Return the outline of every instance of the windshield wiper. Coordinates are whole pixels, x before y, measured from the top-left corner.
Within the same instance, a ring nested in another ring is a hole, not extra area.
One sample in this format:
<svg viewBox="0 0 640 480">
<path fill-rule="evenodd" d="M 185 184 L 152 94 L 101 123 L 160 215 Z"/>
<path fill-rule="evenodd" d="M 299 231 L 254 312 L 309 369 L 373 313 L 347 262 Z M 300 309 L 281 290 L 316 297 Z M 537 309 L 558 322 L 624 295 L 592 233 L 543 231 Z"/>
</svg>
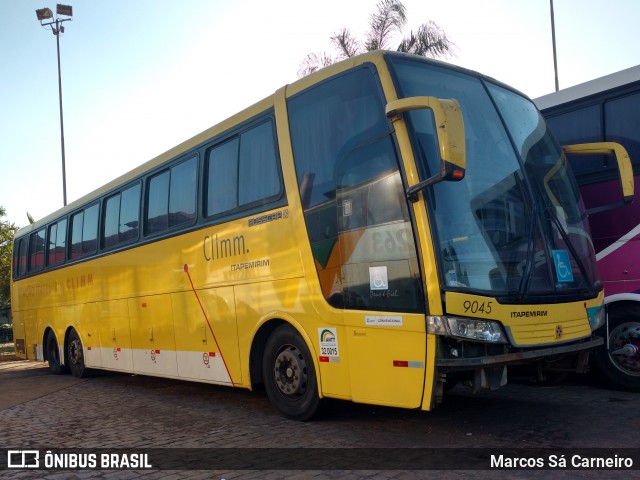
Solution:
<svg viewBox="0 0 640 480">
<path fill-rule="evenodd" d="M 531 217 L 531 221 L 529 233 L 529 237 L 527 243 L 526 266 L 524 270 L 518 291 L 518 297 L 523 300 L 528 290 L 531 279 L 533 275 L 533 270 L 535 250 L 535 235 L 538 217 L 538 205 L 534 201 Z"/>
<path fill-rule="evenodd" d="M 556 213 L 550 204 L 545 206 L 545 211 L 548 217 L 553 222 L 576 262 L 577 265 L 584 279 L 585 279 L 586 287 L 589 293 L 594 293 L 593 286 L 590 278 L 587 273 L 586 269 L 582 260 L 575 249 Z"/>
<path fill-rule="evenodd" d="M 538 219 L 538 203 L 534 200 L 531 204 L 531 218 L 528 235 L 527 244 L 526 263 L 522 275 L 517 295 L 520 300 L 524 299 L 529 288 L 530 283 L 533 276 L 533 270 L 535 259 L 535 235 Z M 519 187 L 524 199 L 527 198 L 526 194 L 527 190 L 522 178 L 514 171 L 513 177 L 515 182 Z"/>
</svg>

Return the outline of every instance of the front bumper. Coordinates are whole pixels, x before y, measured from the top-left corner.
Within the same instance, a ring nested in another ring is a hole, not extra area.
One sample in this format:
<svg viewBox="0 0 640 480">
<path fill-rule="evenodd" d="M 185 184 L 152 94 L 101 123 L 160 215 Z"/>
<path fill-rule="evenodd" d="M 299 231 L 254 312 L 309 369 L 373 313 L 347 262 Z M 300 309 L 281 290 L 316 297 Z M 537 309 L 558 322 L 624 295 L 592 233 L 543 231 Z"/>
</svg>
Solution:
<svg viewBox="0 0 640 480">
<path fill-rule="evenodd" d="M 576 353 L 595 348 L 604 344 L 604 339 L 599 337 L 594 336 L 587 340 L 577 343 L 566 345 L 536 349 L 530 349 L 509 353 L 486 356 L 465 358 L 436 359 L 436 366 L 444 371 L 455 371 L 466 370 L 483 367 L 501 366 L 504 365 L 525 363 L 547 357 Z"/>
</svg>

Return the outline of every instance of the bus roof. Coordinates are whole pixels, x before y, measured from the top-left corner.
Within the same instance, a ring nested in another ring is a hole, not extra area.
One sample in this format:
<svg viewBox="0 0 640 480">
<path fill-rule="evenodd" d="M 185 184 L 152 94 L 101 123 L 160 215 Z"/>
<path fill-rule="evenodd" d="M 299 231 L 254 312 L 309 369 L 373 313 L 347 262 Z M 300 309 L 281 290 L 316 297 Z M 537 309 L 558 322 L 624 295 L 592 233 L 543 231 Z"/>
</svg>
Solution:
<svg viewBox="0 0 640 480">
<path fill-rule="evenodd" d="M 109 182 L 76 200 L 29 225 L 20 228 L 15 236 L 16 239 L 38 229 L 62 216 L 75 211 L 99 198 L 104 195 L 162 165 L 179 155 L 183 154 L 231 128 L 274 106 L 274 96 L 271 95 L 200 133 L 152 159 L 143 163 L 132 170 Z M 307 88 L 321 81 L 349 68 L 366 63 L 384 63 L 384 57 L 388 55 L 400 57 L 415 58 L 430 64 L 461 72 L 465 74 L 486 79 L 524 95 L 520 92 L 501 82 L 478 72 L 434 59 L 411 54 L 392 51 L 376 50 L 343 60 L 312 73 L 285 86 L 287 97 L 294 95 Z"/>
<path fill-rule="evenodd" d="M 578 100 L 581 100 L 593 95 L 624 86 L 635 82 L 640 81 L 640 64 L 633 67 L 564 89 L 533 99 L 538 109 L 543 110 Z"/>
</svg>

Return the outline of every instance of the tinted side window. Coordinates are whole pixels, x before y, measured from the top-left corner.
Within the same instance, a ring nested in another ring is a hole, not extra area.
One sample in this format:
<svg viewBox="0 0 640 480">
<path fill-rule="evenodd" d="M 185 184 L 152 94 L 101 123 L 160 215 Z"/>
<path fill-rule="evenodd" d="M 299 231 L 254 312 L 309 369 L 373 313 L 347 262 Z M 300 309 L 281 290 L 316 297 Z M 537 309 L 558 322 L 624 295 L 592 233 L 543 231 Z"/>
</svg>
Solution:
<svg viewBox="0 0 640 480">
<path fill-rule="evenodd" d="M 104 208 L 103 241 L 102 239 L 103 248 L 109 248 L 118 244 L 118 230 L 120 211 L 120 206 L 121 194 L 119 193 L 106 200 Z"/>
<path fill-rule="evenodd" d="M 171 175 L 169 195 L 169 227 L 192 223 L 195 219 L 196 213 L 197 173 L 197 158 L 195 157 L 176 166 L 171 169 Z"/>
<path fill-rule="evenodd" d="M 239 178 L 238 193 L 238 203 L 242 206 L 272 197 L 280 192 L 280 187 L 276 154 L 275 150 L 273 130 L 271 122 L 266 122 L 242 134 L 240 138 L 240 149 L 238 174 Z"/>
<path fill-rule="evenodd" d="M 294 158 L 306 225 L 322 291 L 327 302 L 335 307 L 364 310 L 421 312 L 424 307 L 416 249 L 394 145 L 384 110 L 381 93 L 371 70 L 362 68 L 334 78 L 309 89 L 289 100 L 289 115 Z"/>
<path fill-rule="evenodd" d="M 84 210 L 73 215 L 71 219 L 71 247 L 70 258 L 73 259 L 80 258 L 82 255 L 82 235 L 84 215 Z"/>
<path fill-rule="evenodd" d="M 248 130 L 233 138 L 215 146 L 210 150 L 206 166 L 207 176 L 206 208 L 205 215 L 209 217 L 222 214 L 243 208 L 264 204 L 278 197 L 281 191 L 280 170 L 274 136 L 273 122 L 269 120 Z"/>
<path fill-rule="evenodd" d="M 43 228 L 35 232 L 30 234 L 29 258 L 30 256 L 29 265 L 29 271 L 41 271 L 44 267 L 45 238 L 45 229 Z"/>
<path fill-rule="evenodd" d="M 335 199 L 336 182 L 335 173 L 340 160 L 350 150 L 366 141 L 385 134 L 389 129 L 384 113 L 384 106 L 370 70 L 363 68 L 327 81 L 296 96 L 289 101 L 289 115 L 292 143 L 296 165 L 296 170 L 304 208 L 309 208 Z"/>
<path fill-rule="evenodd" d="M 547 123 L 561 145 L 596 142 L 603 141 L 601 108 L 599 104 L 581 108 L 545 119 Z M 592 173 L 599 173 L 603 172 L 603 167 L 606 160 L 604 156 L 568 156 L 574 174 L 578 177 Z"/>
<path fill-rule="evenodd" d="M 151 178 L 149 182 L 148 195 L 147 230 L 147 234 L 153 234 L 168 229 L 168 208 L 169 188 L 170 172 L 166 171 Z"/>
<path fill-rule="evenodd" d="M 121 196 L 120 209 L 120 217 L 118 229 L 120 243 L 136 240 L 138 238 L 139 228 L 140 205 L 141 185 L 138 184 L 123 191 Z"/>
<path fill-rule="evenodd" d="M 148 190 L 146 232 L 148 234 L 158 233 L 180 225 L 191 223 L 196 218 L 197 172 L 197 156 L 192 158 L 150 178 Z"/>
<path fill-rule="evenodd" d="M 19 275 L 19 249 L 21 241 L 22 240 L 15 240 L 13 245 L 12 258 L 12 273 L 14 278 L 17 278 Z"/>
<path fill-rule="evenodd" d="M 27 248 L 28 246 L 26 238 L 21 239 L 19 244 L 18 263 L 18 275 L 21 276 L 25 275 L 27 271 Z"/>
<path fill-rule="evenodd" d="M 57 265 L 64 262 L 66 246 L 66 230 L 67 222 L 65 218 L 49 227 L 49 236 L 47 264 L 50 266 Z"/>
<path fill-rule="evenodd" d="M 237 162 L 239 147 L 239 140 L 237 137 L 233 139 L 213 148 L 209 155 L 207 170 L 208 186 L 206 216 L 211 216 L 235 209 L 237 206 L 237 195 L 236 191 L 238 174 L 237 167 Z"/>
<path fill-rule="evenodd" d="M 85 211 L 83 229 L 83 239 L 82 241 L 83 245 L 82 252 L 83 256 L 97 252 L 98 217 L 99 211 L 98 203 L 84 210 Z"/>
<path fill-rule="evenodd" d="M 139 223 L 140 183 L 110 197 L 105 201 L 104 212 L 104 218 L 102 240 L 103 248 L 110 248 L 123 243 L 131 242 L 138 238 Z"/>
<path fill-rule="evenodd" d="M 89 255 L 97 251 L 98 214 L 99 212 L 98 204 L 95 204 L 72 216 L 71 237 L 71 250 L 70 259 L 76 259 Z"/>
<path fill-rule="evenodd" d="M 638 126 L 640 123 L 640 93 L 629 95 L 609 101 L 605 103 L 606 137 L 606 141 L 614 141 L 622 144 L 627 150 L 631 160 L 635 166 L 640 164 L 640 130 Z"/>
</svg>

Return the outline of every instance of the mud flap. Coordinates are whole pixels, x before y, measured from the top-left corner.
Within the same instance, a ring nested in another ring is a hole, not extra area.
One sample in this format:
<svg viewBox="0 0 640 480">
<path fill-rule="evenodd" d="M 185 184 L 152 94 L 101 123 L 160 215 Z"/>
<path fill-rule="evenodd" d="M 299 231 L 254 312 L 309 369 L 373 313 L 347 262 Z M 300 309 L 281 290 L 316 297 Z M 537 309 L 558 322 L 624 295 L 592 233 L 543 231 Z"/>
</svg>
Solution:
<svg viewBox="0 0 640 480">
<path fill-rule="evenodd" d="M 496 390 L 507 383 L 507 367 L 506 366 L 500 366 L 480 368 L 474 370 L 473 383 L 473 389 L 474 393 L 484 389 L 492 390 Z"/>
</svg>

